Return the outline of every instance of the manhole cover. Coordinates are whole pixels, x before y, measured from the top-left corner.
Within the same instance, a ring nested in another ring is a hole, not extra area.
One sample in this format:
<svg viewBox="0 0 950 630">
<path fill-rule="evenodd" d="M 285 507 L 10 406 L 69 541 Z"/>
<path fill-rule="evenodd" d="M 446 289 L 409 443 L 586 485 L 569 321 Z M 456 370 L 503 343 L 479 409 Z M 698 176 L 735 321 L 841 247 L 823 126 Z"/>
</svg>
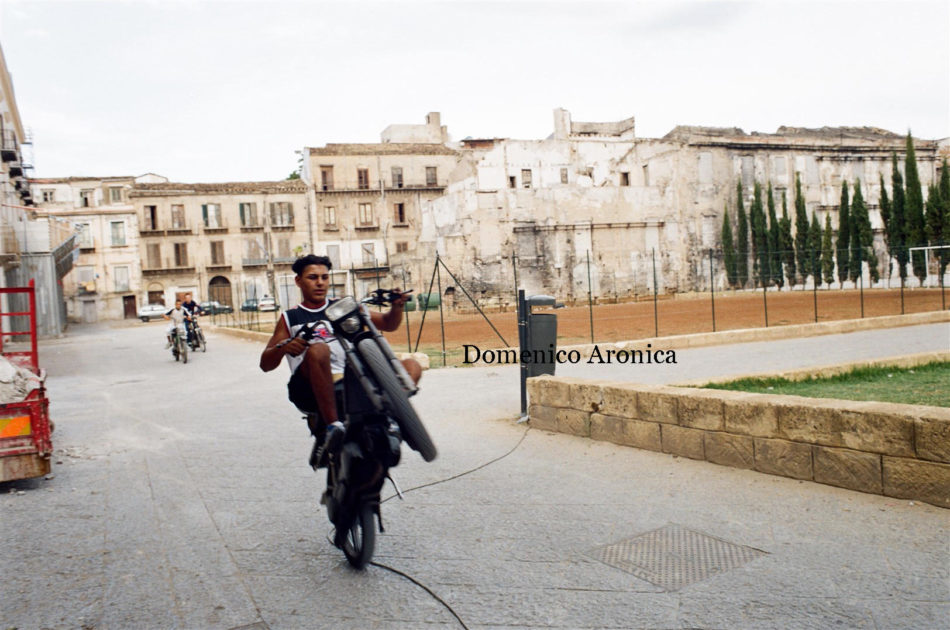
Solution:
<svg viewBox="0 0 950 630">
<path fill-rule="evenodd" d="M 608 565 L 625 571 L 669 591 L 677 590 L 687 585 L 733 569 L 767 553 L 757 549 L 731 543 L 675 525 L 666 526 L 627 540 L 592 550 L 587 555 Z"/>
</svg>

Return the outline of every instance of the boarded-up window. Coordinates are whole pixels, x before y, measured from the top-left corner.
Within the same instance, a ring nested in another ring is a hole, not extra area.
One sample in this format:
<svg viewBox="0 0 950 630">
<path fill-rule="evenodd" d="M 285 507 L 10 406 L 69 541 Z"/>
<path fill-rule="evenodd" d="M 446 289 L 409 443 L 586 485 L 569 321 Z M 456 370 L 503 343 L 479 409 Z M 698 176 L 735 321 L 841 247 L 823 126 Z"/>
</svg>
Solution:
<svg viewBox="0 0 950 630">
<path fill-rule="evenodd" d="M 817 185 L 820 183 L 819 172 L 817 161 L 814 156 L 806 156 L 805 163 L 805 183 L 808 185 Z"/>
<path fill-rule="evenodd" d="M 431 166 L 426 167 L 426 186 L 438 186 L 437 173 L 437 167 Z"/>
<path fill-rule="evenodd" d="M 750 188 L 754 185 L 755 169 L 754 156 L 748 155 L 741 157 L 741 178 L 743 187 Z"/>
<path fill-rule="evenodd" d="M 644 186 L 650 186 L 649 165 L 645 163 L 642 167 Z"/>
<path fill-rule="evenodd" d="M 86 223 L 77 224 L 77 230 L 79 233 L 79 244 L 80 248 L 88 249 L 89 248 L 94 248 L 94 240 L 93 238 L 90 224 Z"/>
<path fill-rule="evenodd" d="M 211 251 L 211 265 L 224 265 L 224 241 L 213 241 L 210 243 Z"/>
<path fill-rule="evenodd" d="M 369 189 L 369 180 L 368 169 L 357 169 L 358 189 Z"/>
<path fill-rule="evenodd" d="M 277 256 L 281 258 L 287 258 L 291 257 L 290 238 L 278 238 L 277 243 L 278 247 Z"/>
<path fill-rule="evenodd" d="M 153 243 L 147 245 L 147 251 L 148 267 L 151 269 L 157 269 L 162 267 L 161 254 L 161 245 L 157 243 Z"/>
<path fill-rule="evenodd" d="M 333 267 L 338 269 L 341 265 L 340 260 L 340 245 L 327 245 L 327 256 L 330 260 Z"/>
<path fill-rule="evenodd" d="M 403 253 L 408 251 L 408 242 L 397 242 L 396 245 L 396 253 Z"/>
<path fill-rule="evenodd" d="M 129 278 L 130 280 L 129 266 L 116 266 L 113 270 L 115 285 L 115 292 L 124 292 L 129 290 L 130 285 Z"/>
<path fill-rule="evenodd" d="M 568 174 L 568 168 L 564 167 L 563 166 L 560 170 L 560 180 L 562 184 L 567 184 L 569 183 Z"/>
<path fill-rule="evenodd" d="M 701 152 L 698 156 L 698 176 L 700 184 L 711 184 L 713 181 L 713 161 L 711 152 Z"/>
</svg>

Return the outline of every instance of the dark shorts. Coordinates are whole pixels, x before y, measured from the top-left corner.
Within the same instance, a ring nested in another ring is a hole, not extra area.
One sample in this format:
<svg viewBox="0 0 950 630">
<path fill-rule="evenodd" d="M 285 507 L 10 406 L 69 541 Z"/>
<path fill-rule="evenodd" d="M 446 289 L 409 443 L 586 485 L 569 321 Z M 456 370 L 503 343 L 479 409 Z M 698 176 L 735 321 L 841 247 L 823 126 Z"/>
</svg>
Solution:
<svg viewBox="0 0 950 630">
<path fill-rule="evenodd" d="M 314 414 L 322 420 L 316 400 L 309 382 L 302 374 L 300 370 L 296 370 L 292 375 L 288 383 L 288 398 L 301 412 L 309 414 Z M 342 416 L 343 404 L 342 396 L 343 390 L 343 382 L 341 380 L 336 382 L 334 387 L 338 414 Z"/>
</svg>

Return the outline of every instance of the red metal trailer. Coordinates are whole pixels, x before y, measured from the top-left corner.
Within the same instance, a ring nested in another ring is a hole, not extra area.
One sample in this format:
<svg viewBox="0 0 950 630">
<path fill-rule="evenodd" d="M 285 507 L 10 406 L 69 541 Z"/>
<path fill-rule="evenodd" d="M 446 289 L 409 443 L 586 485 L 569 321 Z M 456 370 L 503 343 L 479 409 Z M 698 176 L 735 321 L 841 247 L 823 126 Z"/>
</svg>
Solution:
<svg viewBox="0 0 950 630">
<path fill-rule="evenodd" d="M 0 295 L 11 295 L 26 294 L 29 305 L 27 311 L 3 311 L 0 301 L 0 322 L 10 318 L 24 318 L 29 322 L 28 330 L 0 332 L 0 353 L 14 365 L 30 370 L 38 379 L 38 386 L 31 390 L 24 399 L 0 404 L 0 482 L 42 476 L 50 473 L 50 457 L 52 453 L 51 426 L 45 387 L 45 372 L 39 368 L 37 346 L 36 302 L 34 281 L 30 280 L 29 287 L 9 288 L 0 288 Z M 16 338 L 25 338 L 22 342 L 16 343 Z"/>
</svg>

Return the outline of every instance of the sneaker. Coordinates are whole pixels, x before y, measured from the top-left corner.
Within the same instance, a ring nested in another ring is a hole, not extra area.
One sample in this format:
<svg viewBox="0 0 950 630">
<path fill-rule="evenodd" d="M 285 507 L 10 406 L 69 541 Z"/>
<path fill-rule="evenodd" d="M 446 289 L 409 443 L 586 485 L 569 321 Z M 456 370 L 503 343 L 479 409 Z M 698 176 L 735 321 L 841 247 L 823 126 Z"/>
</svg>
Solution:
<svg viewBox="0 0 950 630">
<path fill-rule="evenodd" d="M 344 425 L 339 421 L 335 421 L 327 426 L 326 435 L 322 445 L 315 451 L 316 468 L 323 467 L 327 465 L 328 458 L 329 454 L 337 451 L 341 447 L 345 431 Z"/>
</svg>

